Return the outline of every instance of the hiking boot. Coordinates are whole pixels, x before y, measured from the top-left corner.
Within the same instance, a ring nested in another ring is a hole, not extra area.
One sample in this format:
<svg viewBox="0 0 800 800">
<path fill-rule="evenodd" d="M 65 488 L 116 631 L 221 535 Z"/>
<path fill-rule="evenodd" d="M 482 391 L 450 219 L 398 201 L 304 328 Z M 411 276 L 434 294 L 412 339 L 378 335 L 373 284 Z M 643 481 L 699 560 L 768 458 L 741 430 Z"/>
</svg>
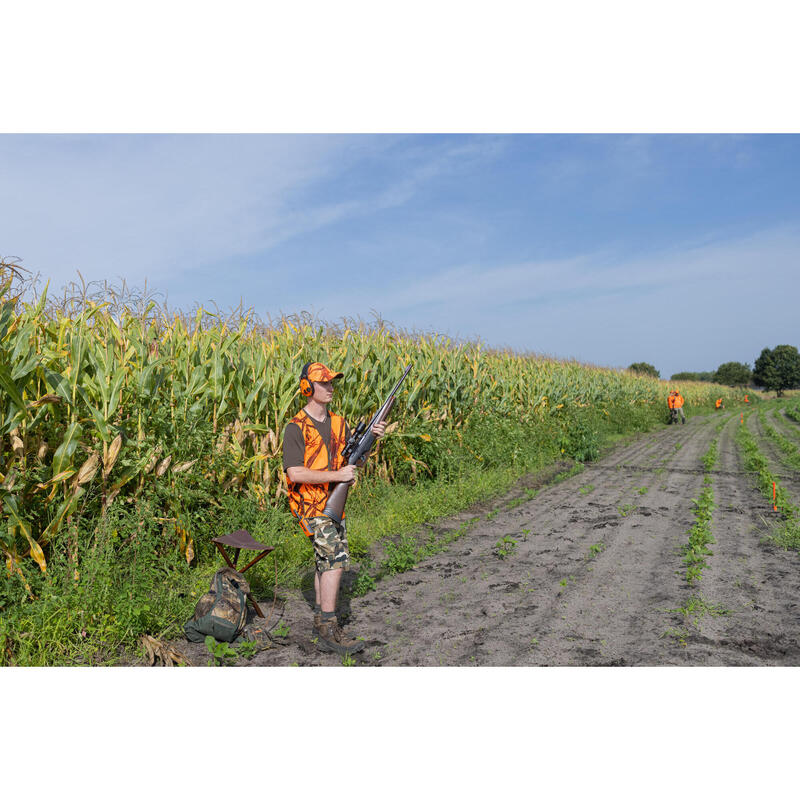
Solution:
<svg viewBox="0 0 800 800">
<path fill-rule="evenodd" d="M 337 653 L 341 655 L 348 655 L 358 652 L 363 649 L 365 642 L 349 638 L 340 628 L 338 623 L 335 619 L 328 622 L 321 622 L 317 630 L 318 640 L 318 648 L 324 651 Z"/>
</svg>

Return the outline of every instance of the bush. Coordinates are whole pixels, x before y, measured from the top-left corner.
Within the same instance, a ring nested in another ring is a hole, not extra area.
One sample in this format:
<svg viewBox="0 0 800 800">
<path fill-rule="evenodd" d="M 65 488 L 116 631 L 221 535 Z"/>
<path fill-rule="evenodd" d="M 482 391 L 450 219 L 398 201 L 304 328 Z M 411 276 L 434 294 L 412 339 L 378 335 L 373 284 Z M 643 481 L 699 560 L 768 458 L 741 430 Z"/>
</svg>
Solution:
<svg viewBox="0 0 800 800">
<path fill-rule="evenodd" d="M 646 362 L 637 362 L 630 365 L 628 369 L 631 371 L 641 375 L 649 376 L 655 378 L 660 378 L 660 373 L 653 365 Z"/>
</svg>

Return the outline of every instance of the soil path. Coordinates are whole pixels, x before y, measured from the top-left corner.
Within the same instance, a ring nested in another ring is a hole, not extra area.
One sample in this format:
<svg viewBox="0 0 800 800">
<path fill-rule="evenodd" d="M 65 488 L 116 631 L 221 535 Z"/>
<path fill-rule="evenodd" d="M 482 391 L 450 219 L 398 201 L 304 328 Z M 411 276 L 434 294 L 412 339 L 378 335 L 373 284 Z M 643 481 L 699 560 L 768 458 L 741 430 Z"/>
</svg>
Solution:
<svg viewBox="0 0 800 800">
<path fill-rule="evenodd" d="M 783 552 L 764 539 L 769 531 L 764 502 L 743 470 L 733 441 L 739 413 L 695 418 L 641 437 L 565 480 L 541 486 L 548 476 L 525 480 L 504 498 L 440 522 L 436 531 L 465 531 L 445 550 L 411 570 L 379 581 L 376 590 L 346 602 L 347 630 L 366 639 L 365 650 L 354 657 L 357 665 L 561 665 L 800 664 L 800 619 L 796 600 L 800 595 L 800 560 L 795 552 Z M 269 626 L 289 627 L 288 635 L 250 660 L 249 665 L 340 665 L 341 657 L 319 652 L 312 640 L 310 600 L 299 591 L 284 592 Z M 698 588 L 687 585 L 681 549 L 695 520 L 692 501 L 703 488 L 702 457 L 718 436 L 719 459 L 713 476 L 716 505 L 711 529 L 716 540 Z M 694 598 L 702 597 L 706 609 L 724 610 L 688 618 L 677 610 Z M 174 643 L 198 665 L 208 661 L 204 645 L 190 645 L 183 641 Z"/>
</svg>

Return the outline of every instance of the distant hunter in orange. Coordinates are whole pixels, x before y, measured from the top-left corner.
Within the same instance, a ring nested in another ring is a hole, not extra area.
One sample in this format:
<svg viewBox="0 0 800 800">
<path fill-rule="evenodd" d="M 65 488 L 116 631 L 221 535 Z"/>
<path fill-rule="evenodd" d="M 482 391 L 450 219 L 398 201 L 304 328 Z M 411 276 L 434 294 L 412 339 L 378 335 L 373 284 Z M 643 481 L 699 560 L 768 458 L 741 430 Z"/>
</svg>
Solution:
<svg viewBox="0 0 800 800">
<path fill-rule="evenodd" d="M 724 406 L 722 398 L 718 398 L 715 403 L 715 406 L 717 410 L 724 410 Z"/>
<path fill-rule="evenodd" d="M 678 390 L 672 390 L 669 395 L 667 401 L 670 412 L 670 423 L 675 422 L 677 423 L 678 415 L 681 419 L 683 425 L 686 420 L 683 410 L 684 399 Z"/>
</svg>

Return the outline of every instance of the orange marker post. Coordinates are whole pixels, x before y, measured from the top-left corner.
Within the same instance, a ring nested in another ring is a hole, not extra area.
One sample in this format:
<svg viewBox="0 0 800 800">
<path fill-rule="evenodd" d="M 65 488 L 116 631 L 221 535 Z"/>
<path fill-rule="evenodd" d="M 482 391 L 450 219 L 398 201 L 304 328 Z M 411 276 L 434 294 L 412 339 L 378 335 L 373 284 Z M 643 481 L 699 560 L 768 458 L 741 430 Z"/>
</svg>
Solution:
<svg viewBox="0 0 800 800">
<path fill-rule="evenodd" d="M 774 481 L 773 483 L 773 510 L 777 512 L 776 497 L 776 485 Z"/>
<path fill-rule="evenodd" d="M 741 415 L 741 424 L 743 424 L 743 412 Z"/>
</svg>

